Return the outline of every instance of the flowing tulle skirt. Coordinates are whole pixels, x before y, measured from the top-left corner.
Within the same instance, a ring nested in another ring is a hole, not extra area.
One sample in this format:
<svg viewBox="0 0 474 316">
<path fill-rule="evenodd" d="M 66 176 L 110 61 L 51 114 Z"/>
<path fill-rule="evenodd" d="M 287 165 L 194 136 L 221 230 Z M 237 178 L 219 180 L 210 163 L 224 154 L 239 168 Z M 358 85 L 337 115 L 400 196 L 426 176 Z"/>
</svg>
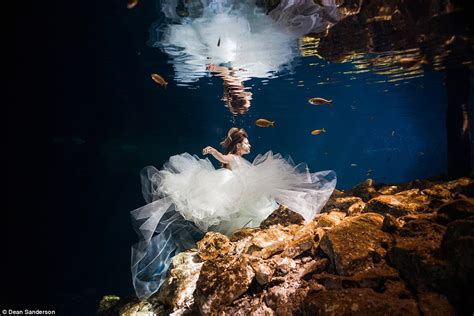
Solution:
<svg viewBox="0 0 474 316">
<path fill-rule="evenodd" d="M 229 235 L 238 228 L 257 226 L 281 204 L 302 215 L 306 221 L 310 221 L 318 214 L 329 198 L 336 185 L 336 173 L 331 170 L 310 173 L 306 164 L 294 165 L 290 158 L 284 159 L 281 155 L 268 152 L 266 154 L 257 156 L 253 163 L 236 156 L 231 164 L 232 170 L 224 169 L 215 169 L 210 161 L 186 153 L 171 157 L 161 170 L 151 167 L 144 168 L 141 173 L 143 194 L 148 204 L 131 212 L 133 224 L 142 240 L 132 248 L 132 274 L 134 286 L 138 297 L 145 298 L 154 293 L 161 285 L 165 278 L 172 257 L 179 252 L 191 247 L 209 230 L 216 231 Z"/>
</svg>

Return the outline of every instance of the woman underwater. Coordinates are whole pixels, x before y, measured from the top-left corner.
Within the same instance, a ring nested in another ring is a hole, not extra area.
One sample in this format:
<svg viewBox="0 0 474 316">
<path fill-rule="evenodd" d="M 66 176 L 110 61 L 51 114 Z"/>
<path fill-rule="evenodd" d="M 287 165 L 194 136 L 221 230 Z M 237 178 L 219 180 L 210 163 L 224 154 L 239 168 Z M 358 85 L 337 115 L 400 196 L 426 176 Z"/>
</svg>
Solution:
<svg viewBox="0 0 474 316">
<path fill-rule="evenodd" d="M 143 300 L 156 292 L 164 281 L 173 256 L 182 251 L 194 247 L 196 242 L 208 231 L 216 231 L 230 236 L 235 230 L 244 227 L 256 227 L 281 204 L 298 213 L 307 221 L 311 221 L 320 211 L 331 195 L 336 185 L 336 173 L 331 170 L 310 173 L 306 164 L 293 165 L 291 158 L 285 159 L 279 154 L 274 155 L 271 151 L 256 157 L 252 163 L 242 158 L 252 149 L 245 129 L 230 128 L 226 138 L 221 142 L 223 153 L 210 146 L 205 147 L 202 152 L 205 155 L 210 154 L 220 162 L 223 168 L 216 169 L 209 160 L 185 153 L 171 157 L 161 171 L 150 166 L 143 169 L 141 173 L 143 195 L 148 204 L 131 212 L 133 225 L 142 240 L 132 247 L 132 275 L 134 287 L 138 297 Z"/>
</svg>

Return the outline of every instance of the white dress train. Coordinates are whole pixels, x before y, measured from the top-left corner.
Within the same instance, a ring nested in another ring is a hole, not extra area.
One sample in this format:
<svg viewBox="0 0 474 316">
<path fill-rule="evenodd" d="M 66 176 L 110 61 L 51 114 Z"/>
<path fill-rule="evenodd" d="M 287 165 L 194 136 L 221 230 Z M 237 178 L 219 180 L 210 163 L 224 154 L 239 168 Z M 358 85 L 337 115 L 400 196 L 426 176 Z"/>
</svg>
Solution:
<svg viewBox="0 0 474 316">
<path fill-rule="evenodd" d="M 270 151 L 263 155 L 258 155 L 252 163 L 235 155 L 230 165 L 232 170 L 223 168 L 215 169 L 209 159 L 201 159 L 188 153 L 172 156 L 160 171 L 153 167 L 144 168 L 141 174 L 143 195 L 148 204 L 131 212 L 133 225 L 142 240 L 132 247 L 132 277 L 137 296 L 141 299 L 146 298 L 158 290 L 164 280 L 173 256 L 183 250 L 193 247 L 206 231 L 217 231 L 227 235 L 242 227 L 256 227 L 281 204 L 298 213 L 308 222 L 318 214 L 331 195 L 336 185 L 336 173 L 331 170 L 310 173 L 306 164 L 294 165 L 291 158 L 285 159 L 279 154 L 274 154 Z"/>
</svg>

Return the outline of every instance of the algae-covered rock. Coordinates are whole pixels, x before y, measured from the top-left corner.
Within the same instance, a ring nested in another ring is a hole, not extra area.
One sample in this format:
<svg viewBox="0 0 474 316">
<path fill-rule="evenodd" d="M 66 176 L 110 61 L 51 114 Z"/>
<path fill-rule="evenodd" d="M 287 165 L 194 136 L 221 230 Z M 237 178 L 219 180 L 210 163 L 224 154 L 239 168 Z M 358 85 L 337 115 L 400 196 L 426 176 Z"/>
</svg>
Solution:
<svg viewBox="0 0 474 316">
<path fill-rule="evenodd" d="M 415 213 L 424 212 L 429 207 L 429 198 L 424 195 L 420 194 L 418 189 L 400 192 L 394 195 L 380 195 L 370 200 L 367 204 L 366 212 L 374 212 L 382 214 L 390 213 L 393 216 L 398 217 Z"/>
<path fill-rule="evenodd" d="M 355 217 L 344 220 L 341 224 L 326 232 L 320 243 L 320 247 L 328 256 L 331 260 L 338 274 L 345 275 L 350 275 L 358 271 L 361 271 L 375 265 L 374 258 L 385 256 L 386 250 L 381 246 L 390 242 L 390 235 L 382 231 L 383 216 L 373 213 L 367 213 Z"/>
</svg>

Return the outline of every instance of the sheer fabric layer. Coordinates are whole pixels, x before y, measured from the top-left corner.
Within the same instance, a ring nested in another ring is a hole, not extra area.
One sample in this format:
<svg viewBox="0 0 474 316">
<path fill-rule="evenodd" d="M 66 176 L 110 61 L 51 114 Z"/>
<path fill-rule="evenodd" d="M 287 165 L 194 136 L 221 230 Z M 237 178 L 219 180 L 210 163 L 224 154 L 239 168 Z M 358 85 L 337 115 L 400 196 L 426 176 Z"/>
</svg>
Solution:
<svg viewBox="0 0 474 316">
<path fill-rule="evenodd" d="M 164 280 L 173 255 L 185 249 L 193 247 L 206 231 L 216 231 L 229 235 L 235 230 L 247 226 L 252 227 L 257 226 L 281 204 L 302 215 L 306 221 L 310 221 L 318 214 L 329 198 L 336 185 L 336 173 L 331 170 L 310 173 L 306 164 L 294 165 L 290 158 L 285 159 L 279 154 L 274 155 L 271 151 L 263 155 L 258 155 L 252 163 L 236 155 L 231 163 L 232 171 L 225 169 L 216 169 L 208 159 L 201 159 L 188 153 L 172 156 L 160 171 L 153 167 L 144 168 L 141 174 L 144 199 L 150 203 L 131 212 L 133 224 L 142 240 L 132 248 L 132 276 L 137 295 L 141 298 L 146 298 L 156 291 Z"/>
</svg>

